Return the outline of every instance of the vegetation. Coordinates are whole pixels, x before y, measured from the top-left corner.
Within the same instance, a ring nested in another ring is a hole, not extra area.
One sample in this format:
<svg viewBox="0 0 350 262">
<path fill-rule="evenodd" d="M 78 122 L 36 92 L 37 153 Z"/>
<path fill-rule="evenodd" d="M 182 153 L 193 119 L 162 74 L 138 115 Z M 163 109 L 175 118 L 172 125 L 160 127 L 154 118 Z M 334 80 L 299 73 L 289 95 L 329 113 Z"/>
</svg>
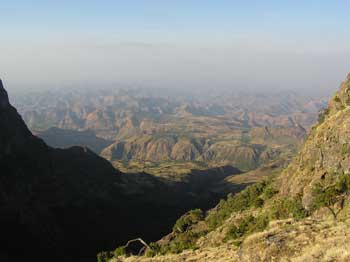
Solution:
<svg viewBox="0 0 350 262">
<path fill-rule="evenodd" d="M 349 149 L 349 144 L 345 143 L 347 144 L 342 144 L 342 146 L 341 150 L 342 156 L 347 156 L 345 155 L 349 154 L 350 148 Z"/>
<path fill-rule="evenodd" d="M 329 108 L 326 109 L 321 111 L 318 116 L 318 123 L 321 124 L 325 121 L 325 119 L 329 114 Z"/>
<path fill-rule="evenodd" d="M 116 248 L 114 252 L 114 256 L 122 256 L 126 254 L 126 251 L 124 247 L 122 246 L 117 248 Z"/>
<path fill-rule="evenodd" d="M 271 198 L 278 193 L 278 191 L 275 187 L 273 183 L 272 185 L 271 181 L 264 189 L 263 191 L 262 198 L 266 200 Z"/>
<path fill-rule="evenodd" d="M 112 257 L 113 259 L 113 253 L 108 251 L 103 251 L 97 254 L 97 262 L 108 262 Z"/>
<path fill-rule="evenodd" d="M 186 231 L 181 233 L 175 234 L 174 239 L 167 244 L 163 245 L 160 245 L 156 243 L 151 243 L 149 249 L 147 249 L 145 255 L 148 257 L 152 257 L 156 255 L 162 255 L 170 253 L 176 253 L 174 254 L 180 253 L 185 250 L 191 249 L 193 250 L 198 248 L 196 242 L 201 236 L 205 234 L 205 232 L 198 233 L 191 231 L 193 230 L 188 230 Z"/>
<path fill-rule="evenodd" d="M 270 210 L 271 214 L 271 219 L 285 219 L 291 217 L 292 217 L 297 220 L 303 219 L 309 215 L 309 213 L 303 206 L 301 200 L 301 196 L 300 196 L 296 198 L 284 198 L 276 200 L 274 202 Z"/>
<path fill-rule="evenodd" d="M 267 226 L 270 221 L 277 219 L 284 219 L 292 217 L 298 220 L 304 218 L 308 216 L 308 212 L 304 209 L 301 202 L 301 198 L 284 198 L 275 200 L 270 208 L 257 216 L 256 217 L 250 214 L 237 222 L 235 224 L 231 225 L 226 235 L 226 240 L 231 239 L 240 239 L 240 242 L 246 236 L 255 232 L 263 231 Z"/>
<path fill-rule="evenodd" d="M 177 220 L 173 228 L 173 232 L 181 233 L 186 231 L 190 226 L 198 222 L 203 219 L 203 214 L 202 210 L 198 209 L 196 209 L 188 212 Z"/>
<path fill-rule="evenodd" d="M 216 228 L 220 225 L 230 216 L 232 212 L 238 212 L 246 210 L 252 207 L 257 207 L 262 206 L 264 200 L 260 197 L 270 185 L 271 181 L 265 181 L 253 185 L 247 188 L 241 192 L 235 195 L 229 194 L 226 201 L 222 200 L 219 204 L 216 210 L 212 210 L 206 219 L 208 225 L 210 230 L 212 230 Z M 272 195 L 271 193 L 266 195 Z"/>
<path fill-rule="evenodd" d="M 336 181 L 326 186 L 326 182 L 321 182 L 315 185 L 313 192 L 314 198 L 314 208 L 316 209 L 322 207 L 326 207 L 331 213 L 334 219 L 337 219 L 338 214 L 343 208 L 346 195 L 350 192 L 350 176 L 345 174 L 342 171 L 337 177 Z M 335 207 L 335 203 L 339 203 L 338 207 Z"/>
<path fill-rule="evenodd" d="M 341 101 L 339 97 L 337 96 L 335 96 L 334 101 L 338 103 L 342 102 Z"/>
<path fill-rule="evenodd" d="M 226 234 L 226 240 L 231 239 L 237 239 L 249 234 L 256 232 L 263 231 L 267 226 L 269 222 L 269 216 L 265 214 L 262 214 L 256 217 L 249 215 L 243 219 L 242 219 L 238 225 L 231 225 L 227 233 Z"/>
</svg>

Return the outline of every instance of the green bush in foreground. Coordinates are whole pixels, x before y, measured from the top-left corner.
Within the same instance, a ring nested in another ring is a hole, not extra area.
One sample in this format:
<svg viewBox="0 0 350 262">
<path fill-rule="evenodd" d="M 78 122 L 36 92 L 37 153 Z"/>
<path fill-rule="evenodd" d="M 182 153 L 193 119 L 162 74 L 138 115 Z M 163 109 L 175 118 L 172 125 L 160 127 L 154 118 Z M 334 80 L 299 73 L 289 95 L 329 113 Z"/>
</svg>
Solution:
<svg viewBox="0 0 350 262">
<path fill-rule="evenodd" d="M 298 198 L 287 198 L 279 199 L 275 201 L 270 209 L 272 219 L 284 219 L 292 217 L 295 219 L 299 220 L 308 216 L 309 215 L 308 211 L 304 208 L 302 204 L 301 197 L 296 197 Z"/>
<path fill-rule="evenodd" d="M 114 256 L 121 256 L 126 255 L 126 252 L 124 247 L 121 246 L 117 248 L 117 250 L 116 248 L 114 252 Z"/>
<path fill-rule="evenodd" d="M 226 240 L 231 239 L 237 239 L 249 234 L 262 231 L 266 228 L 269 222 L 269 216 L 265 214 L 262 214 L 256 217 L 255 217 L 251 215 L 248 216 L 243 219 L 236 225 L 231 225 L 229 229 L 226 234 Z"/>
<path fill-rule="evenodd" d="M 203 235 L 199 233 L 195 233 L 190 230 L 185 232 L 177 234 L 173 240 L 167 244 L 165 245 L 161 245 L 161 246 L 155 243 L 153 243 L 149 246 L 152 248 L 146 251 L 146 256 L 151 257 L 152 257 L 159 254 L 163 255 L 169 253 L 180 253 L 185 250 L 190 249 L 194 250 L 198 248 L 196 244 L 197 240 Z"/>
<path fill-rule="evenodd" d="M 196 209 L 188 212 L 184 215 L 178 219 L 173 227 L 173 232 L 176 232 L 180 233 L 185 231 L 192 225 L 198 222 L 203 219 L 204 216 L 202 210 L 198 209 Z"/>
<path fill-rule="evenodd" d="M 338 175 L 336 182 L 329 185 L 324 185 L 326 184 L 320 183 L 316 184 L 313 190 L 314 200 L 314 209 L 322 207 L 326 207 L 331 213 L 334 219 L 336 219 L 338 214 L 342 210 L 344 203 L 346 194 L 350 191 L 350 175 L 346 175 L 342 173 Z M 334 206 L 338 201 L 340 203 L 338 211 Z"/>
<path fill-rule="evenodd" d="M 278 191 L 273 188 L 272 181 L 264 181 L 248 187 L 246 189 L 235 195 L 229 194 L 226 201 L 222 200 L 219 204 L 217 208 L 210 213 L 206 219 L 206 223 L 208 224 L 210 230 L 213 230 L 219 226 L 234 212 L 240 212 L 248 209 L 252 207 L 259 207 L 263 206 L 265 200 L 270 198 L 275 195 Z"/>
<path fill-rule="evenodd" d="M 146 250 L 145 255 L 147 257 L 153 257 L 160 253 L 161 249 L 161 247 L 156 243 L 150 243 L 150 248 Z"/>
</svg>

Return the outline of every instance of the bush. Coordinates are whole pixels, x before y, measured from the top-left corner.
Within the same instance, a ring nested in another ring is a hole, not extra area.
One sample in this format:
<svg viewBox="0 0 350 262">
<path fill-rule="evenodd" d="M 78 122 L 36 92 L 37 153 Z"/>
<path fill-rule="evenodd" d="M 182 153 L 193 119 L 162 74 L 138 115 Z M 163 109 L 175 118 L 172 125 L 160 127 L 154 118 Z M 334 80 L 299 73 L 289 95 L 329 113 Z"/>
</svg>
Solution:
<svg viewBox="0 0 350 262">
<path fill-rule="evenodd" d="M 328 108 L 326 109 L 321 111 L 318 116 L 318 123 L 321 124 L 326 120 L 324 119 L 328 116 L 329 112 L 329 109 Z"/>
<path fill-rule="evenodd" d="M 275 189 L 274 185 L 271 184 L 266 187 L 265 188 L 263 192 L 263 197 L 265 200 L 270 199 L 279 192 L 277 189 Z"/>
<path fill-rule="evenodd" d="M 264 200 L 263 199 L 259 197 L 260 198 L 258 198 L 253 202 L 253 206 L 257 208 L 259 208 L 263 206 L 264 204 Z"/>
<path fill-rule="evenodd" d="M 342 144 L 341 152 L 343 156 L 347 155 L 349 152 L 349 144 Z"/>
<path fill-rule="evenodd" d="M 210 230 L 214 229 L 221 225 L 231 214 L 233 212 L 240 212 L 248 209 L 254 206 L 255 207 L 263 204 L 260 199 L 260 196 L 263 192 L 269 182 L 265 181 L 248 187 L 246 189 L 235 195 L 229 194 L 226 201 L 222 200 L 217 207 L 217 209 L 210 212 L 206 220 Z"/>
<path fill-rule="evenodd" d="M 150 243 L 150 248 L 147 249 L 145 253 L 145 256 L 148 257 L 153 257 L 157 255 L 161 251 L 161 247 L 156 243 Z"/>
<path fill-rule="evenodd" d="M 327 186 L 321 183 L 316 184 L 313 190 L 314 200 L 314 209 L 322 207 L 327 207 L 332 214 L 335 220 L 338 214 L 343 207 L 344 197 L 345 199 L 345 193 L 349 192 L 350 188 L 350 175 L 345 175 L 342 171 L 337 177 L 337 181 Z M 337 212 L 333 207 L 336 202 L 341 201 L 340 209 Z"/>
<path fill-rule="evenodd" d="M 273 219 L 285 219 L 291 217 L 295 218 L 295 219 L 299 220 L 308 216 L 308 212 L 303 206 L 301 201 L 301 197 L 296 197 L 298 198 L 285 198 L 275 201 L 271 209 L 271 215 Z"/>
<path fill-rule="evenodd" d="M 187 231 L 187 232 L 177 235 L 175 239 L 174 239 L 167 245 L 161 246 L 159 250 L 155 253 L 165 254 L 170 253 L 180 253 L 185 250 L 189 249 L 193 249 L 193 250 L 198 248 L 196 244 L 196 242 L 201 235 L 202 234 L 191 232 L 193 231 Z"/>
<path fill-rule="evenodd" d="M 202 210 L 198 209 L 196 209 L 188 212 L 184 215 L 178 219 L 173 227 L 173 231 L 176 232 L 180 233 L 185 231 L 192 225 L 198 222 L 204 218 Z"/>
<path fill-rule="evenodd" d="M 232 224 L 226 234 L 226 239 L 237 239 L 249 234 L 256 232 L 263 231 L 267 226 L 270 220 L 268 216 L 264 214 L 262 214 L 257 217 L 250 215 L 241 220 L 237 226 Z"/>
<path fill-rule="evenodd" d="M 114 255 L 114 256 L 118 257 L 116 256 L 122 256 L 126 254 L 125 248 L 121 246 L 120 248 L 119 246 L 116 250 L 115 248 Z"/>
</svg>

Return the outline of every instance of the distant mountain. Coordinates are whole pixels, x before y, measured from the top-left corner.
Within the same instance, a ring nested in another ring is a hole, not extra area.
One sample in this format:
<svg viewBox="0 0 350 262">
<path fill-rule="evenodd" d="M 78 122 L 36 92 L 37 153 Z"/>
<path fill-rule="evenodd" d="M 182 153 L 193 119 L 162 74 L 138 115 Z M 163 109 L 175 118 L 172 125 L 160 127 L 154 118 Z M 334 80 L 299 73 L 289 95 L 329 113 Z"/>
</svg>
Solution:
<svg viewBox="0 0 350 262">
<path fill-rule="evenodd" d="M 168 178 L 172 176 L 178 179 L 177 173 L 191 173 L 192 169 L 208 169 L 220 166 L 233 166 L 244 171 L 252 170 L 280 158 L 290 159 L 295 153 L 310 126 L 316 122 L 319 110 L 325 106 L 324 100 L 316 95 L 314 97 L 289 91 L 271 92 L 246 92 L 216 91 L 212 94 L 201 94 L 191 95 L 191 91 L 168 94 L 164 91 L 149 89 L 108 89 L 104 90 L 91 90 L 55 91 L 36 93 L 15 97 L 15 102 L 31 130 L 40 136 L 51 146 L 63 148 L 73 145 L 87 146 L 113 163 L 115 167 L 126 172 L 146 172 Z"/>
<path fill-rule="evenodd" d="M 316 121 L 319 110 L 326 106 L 326 100 L 316 94 L 312 96 L 289 91 L 269 92 L 219 92 L 207 95 L 202 94 L 192 95 L 190 91 L 184 94 L 170 93 L 166 95 L 159 90 L 147 89 L 134 89 L 126 90 L 116 89 L 99 90 L 51 91 L 14 96 L 15 104 L 30 129 L 34 131 L 42 131 L 52 127 L 74 130 L 93 130 L 97 136 L 109 140 L 113 140 L 131 135 L 149 134 L 153 132 L 157 132 L 161 129 L 171 128 L 167 123 L 172 122 L 177 123 L 187 121 L 192 124 L 198 122 L 203 122 L 207 120 L 234 128 L 273 127 L 292 127 L 296 125 L 301 125 L 307 129 Z"/>
<path fill-rule="evenodd" d="M 278 158 L 282 155 L 292 155 L 306 134 L 306 130 L 300 126 L 281 128 L 274 127 L 266 128 L 253 128 L 245 132 L 226 130 L 222 128 L 217 136 L 206 134 L 196 138 L 182 133 L 170 132 L 157 133 L 153 135 L 136 135 L 126 139 L 118 140 L 114 143 L 102 151 L 101 155 L 111 162 L 120 161 L 138 161 L 142 162 L 149 161 L 155 163 L 163 163 L 167 161 L 195 161 L 215 165 L 231 165 L 243 170 L 250 170 L 255 168 L 270 161 Z M 208 133 L 212 130 L 208 128 Z"/>
</svg>

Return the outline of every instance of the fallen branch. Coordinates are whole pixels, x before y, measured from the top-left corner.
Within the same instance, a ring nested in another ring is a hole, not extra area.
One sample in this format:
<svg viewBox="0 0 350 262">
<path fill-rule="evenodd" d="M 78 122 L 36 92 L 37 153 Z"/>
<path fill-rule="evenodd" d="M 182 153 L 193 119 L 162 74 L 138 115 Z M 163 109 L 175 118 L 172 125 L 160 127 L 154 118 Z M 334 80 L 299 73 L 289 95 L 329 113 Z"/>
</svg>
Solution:
<svg viewBox="0 0 350 262">
<path fill-rule="evenodd" d="M 130 240 L 126 243 L 127 244 L 121 247 L 125 250 L 125 249 L 131 244 L 135 242 L 140 242 L 143 246 L 138 253 L 138 255 L 139 255 L 147 249 L 151 249 L 149 245 L 143 240 L 141 238 L 137 238 L 135 239 Z"/>
</svg>

